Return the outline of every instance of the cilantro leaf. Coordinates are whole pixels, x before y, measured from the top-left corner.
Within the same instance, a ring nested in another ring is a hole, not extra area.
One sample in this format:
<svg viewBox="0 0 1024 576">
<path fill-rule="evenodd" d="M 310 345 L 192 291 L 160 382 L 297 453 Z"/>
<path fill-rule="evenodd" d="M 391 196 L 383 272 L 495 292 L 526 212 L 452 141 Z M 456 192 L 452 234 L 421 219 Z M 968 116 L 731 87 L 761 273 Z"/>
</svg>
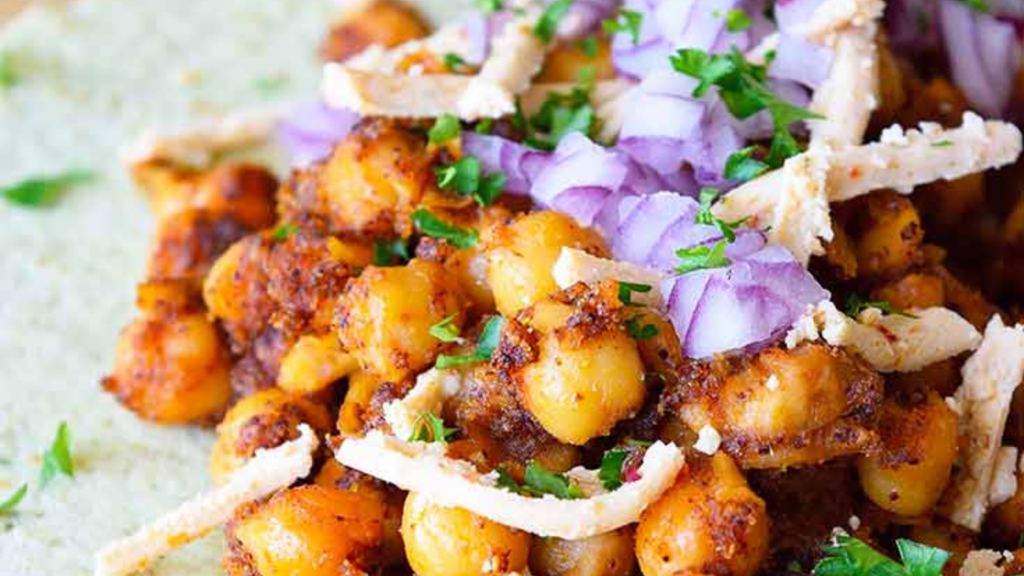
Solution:
<svg viewBox="0 0 1024 576">
<path fill-rule="evenodd" d="M 620 280 L 618 283 L 618 297 L 621 303 L 627 306 L 633 306 L 640 307 L 644 305 L 632 301 L 632 293 L 649 293 L 653 289 L 651 285 L 646 284 L 625 282 Z"/>
<path fill-rule="evenodd" d="M 402 239 L 396 239 L 391 241 L 383 240 L 374 241 L 372 263 L 374 266 L 383 267 L 403 264 L 409 260 L 410 256 L 406 242 Z"/>
<path fill-rule="evenodd" d="M 446 427 L 443 419 L 431 413 L 425 413 L 418 416 L 414 427 L 414 431 L 408 440 L 411 442 L 434 442 L 445 444 L 458 434 L 458 429 Z"/>
<path fill-rule="evenodd" d="M 741 9 L 733 9 L 726 13 L 726 28 L 728 32 L 735 33 L 747 30 L 752 26 L 752 19 Z"/>
<path fill-rule="evenodd" d="M 446 68 L 451 72 L 455 72 L 467 65 L 466 61 L 458 54 L 449 52 L 444 55 L 443 60 Z"/>
<path fill-rule="evenodd" d="M 500 342 L 501 331 L 505 320 L 500 316 L 492 316 L 485 325 L 480 334 L 473 354 L 458 356 L 440 355 L 435 365 L 438 369 L 444 369 L 459 366 L 488 362 L 497 348 Z"/>
<path fill-rule="evenodd" d="M 269 77 L 267 78 L 260 78 L 253 81 L 252 84 L 253 89 L 265 97 L 270 97 L 282 91 L 288 84 L 288 79 L 283 77 Z"/>
<path fill-rule="evenodd" d="M 755 146 L 750 146 L 737 151 L 730 155 L 727 160 L 725 166 L 724 175 L 727 179 L 739 182 L 745 182 L 753 179 L 761 175 L 769 169 L 769 165 L 753 157 L 753 153 L 757 150 Z"/>
<path fill-rule="evenodd" d="M 599 479 L 607 490 L 611 491 L 621 487 L 623 483 L 622 476 L 622 470 L 625 462 L 629 455 L 629 451 L 622 448 L 614 448 L 609 450 L 603 455 L 598 475 Z"/>
<path fill-rule="evenodd" d="M 951 554 L 944 550 L 928 546 L 906 539 L 897 539 L 896 543 L 898 551 L 905 567 L 908 576 L 939 576 L 945 563 L 950 559 Z"/>
<path fill-rule="evenodd" d="M 299 227 L 292 225 L 278 225 L 272 233 L 272 239 L 275 241 L 283 241 L 285 240 L 299 231 Z"/>
<path fill-rule="evenodd" d="M 475 129 L 475 133 L 486 135 L 491 133 L 493 126 L 493 119 L 489 118 L 486 118 L 479 121 Z"/>
<path fill-rule="evenodd" d="M 18 83 L 19 79 L 13 56 L 9 53 L 5 52 L 0 52 L 0 91 L 5 91 L 13 87 Z"/>
<path fill-rule="evenodd" d="M 568 12 L 575 0 L 555 0 L 545 8 L 534 28 L 534 34 L 545 43 L 551 42 L 555 35 L 559 23 Z"/>
<path fill-rule="evenodd" d="M 430 327 L 429 334 L 445 343 L 452 343 L 454 342 L 461 343 L 465 340 L 459 336 L 460 331 L 458 327 L 452 324 L 457 314 L 453 313 L 439 322 Z"/>
<path fill-rule="evenodd" d="M 625 324 L 629 334 L 634 340 L 642 342 L 656 337 L 659 333 L 657 326 L 652 324 L 640 324 L 641 314 L 627 320 Z"/>
<path fill-rule="evenodd" d="M 538 497 L 549 494 L 561 499 L 579 499 L 584 497 L 585 495 L 576 483 L 564 475 L 551 472 L 542 465 L 532 460 L 526 468 L 522 485 L 503 467 L 498 467 L 497 471 L 498 475 L 497 486 L 518 494 L 529 496 Z"/>
<path fill-rule="evenodd" d="M 917 318 L 917 316 L 908 313 L 902 309 L 886 301 L 867 301 L 857 294 L 853 292 L 847 299 L 845 311 L 846 315 L 855 319 L 865 310 L 869 308 L 875 308 L 887 315 L 896 315 L 911 318 Z"/>
<path fill-rule="evenodd" d="M 992 10 L 987 0 L 956 0 L 963 4 L 978 12 L 984 13 L 988 13 Z"/>
<path fill-rule="evenodd" d="M 596 37 L 592 36 L 588 36 L 579 42 L 579 46 L 585 56 L 592 59 L 598 56 L 600 49 L 599 43 Z"/>
<path fill-rule="evenodd" d="M 456 247 L 462 249 L 471 248 L 479 242 L 479 234 L 474 230 L 468 230 L 457 227 L 442 220 L 428 211 L 421 208 L 412 214 L 413 223 L 425 235 L 447 241 Z"/>
<path fill-rule="evenodd" d="M 9 201 L 18 205 L 30 208 L 36 208 L 49 207 L 55 204 L 66 190 L 73 186 L 83 184 L 92 180 L 94 176 L 91 172 L 79 170 L 74 170 L 53 176 L 26 179 L 7 188 L 0 188 L 0 193 Z"/>
<path fill-rule="evenodd" d="M 502 0 L 474 0 L 477 7 L 486 14 L 490 14 L 498 11 L 503 8 L 503 4 Z"/>
<path fill-rule="evenodd" d="M 454 191 L 461 195 L 470 195 L 479 187 L 482 168 L 480 160 L 472 156 L 467 156 L 451 164 L 435 169 L 435 173 L 438 187 L 444 190 Z"/>
<path fill-rule="evenodd" d="M 686 274 L 694 271 L 726 267 L 730 265 L 731 261 L 724 254 L 725 249 L 728 242 L 724 239 L 710 247 L 703 245 L 676 250 L 676 255 L 681 259 L 681 263 L 674 270 L 680 274 Z"/>
<path fill-rule="evenodd" d="M 670 57 L 671 64 L 678 71 L 701 81 L 691 94 L 695 97 L 703 97 L 710 88 L 729 76 L 736 73 L 736 69 L 733 63 L 728 57 L 720 55 L 711 55 L 703 50 L 691 48 L 683 48 Z"/>
<path fill-rule="evenodd" d="M 42 467 L 39 480 L 40 488 L 44 488 L 58 473 L 74 478 L 74 466 L 70 449 L 70 435 L 67 423 L 62 421 L 59 426 L 55 437 L 51 445 L 44 454 Z"/>
<path fill-rule="evenodd" d="M 621 8 L 615 19 L 609 19 L 602 22 L 602 26 L 605 31 L 612 34 L 621 32 L 629 35 L 632 41 L 633 45 L 639 44 L 643 17 L 642 13 Z"/>
<path fill-rule="evenodd" d="M 522 128 L 533 128 L 537 131 L 547 133 L 547 138 L 534 135 L 527 129 L 527 142 L 534 147 L 546 150 L 553 150 L 566 135 L 573 132 L 580 132 L 589 136 L 596 126 L 596 117 L 590 101 L 590 87 L 585 84 L 565 93 L 554 92 L 548 95 L 538 112 L 529 119 L 529 123 Z"/>
<path fill-rule="evenodd" d="M 28 491 L 28 484 L 23 484 L 9 497 L 0 503 L 0 515 L 10 514 L 24 498 Z"/>
<path fill-rule="evenodd" d="M 495 173 L 484 176 L 480 181 L 478 188 L 472 195 L 479 205 L 484 206 L 488 206 L 494 203 L 501 194 L 507 182 L 507 176 L 502 173 Z"/>
<path fill-rule="evenodd" d="M 939 576 L 943 567 L 951 556 L 947 551 L 899 538 L 896 543 L 901 556 L 902 564 L 875 550 L 862 541 L 847 535 L 838 535 L 833 543 L 823 547 L 827 556 L 817 564 L 811 572 L 817 576 Z"/>
<path fill-rule="evenodd" d="M 727 222 L 715 216 L 712 210 L 713 205 L 720 193 L 719 189 L 711 188 L 703 188 L 700 193 L 700 202 L 699 209 L 695 218 L 695 223 L 712 226 L 716 227 L 728 243 L 734 242 L 736 237 L 735 233 L 737 229 L 745 223 L 748 219 L 743 219 L 733 222 Z"/>
<path fill-rule="evenodd" d="M 461 131 L 461 126 L 457 117 L 451 114 L 443 114 L 436 119 L 435 123 L 428 133 L 428 139 L 431 144 L 442 144 L 458 137 Z"/>
</svg>

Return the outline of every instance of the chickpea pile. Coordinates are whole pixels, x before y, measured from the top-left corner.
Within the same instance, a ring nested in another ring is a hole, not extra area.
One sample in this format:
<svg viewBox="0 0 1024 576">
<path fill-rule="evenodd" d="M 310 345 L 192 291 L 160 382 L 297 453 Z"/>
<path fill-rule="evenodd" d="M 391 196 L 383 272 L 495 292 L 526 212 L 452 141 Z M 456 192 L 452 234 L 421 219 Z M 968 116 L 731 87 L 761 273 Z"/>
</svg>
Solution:
<svg viewBox="0 0 1024 576">
<path fill-rule="evenodd" d="M 486 207 L 438 187 L 434 170 L 459 154 L 457 147 L 428 144 L 423 123 L 365 119 L 322 162 L 295 171 L 283 183 L 257 165 L 230 164 L 203 172 L 157 161 L 135 166 L 136 180 L 151 195 L 158 224 L 147 279 L 138 289 L 139 316 L 122 332 L 105 389 L 140 417 L 160 424 L 217 426 L 209 471 L 221 483 L 257 452 L 295 439 L 303 422 L 331 443 L 386 428 L 382 406 L 408 393 L 417 377 L 444 358 L 471 356 L 490 319 L 502 318 L 499 342 L 490 357 L 453 365 L 467 383 L 437 417 L 454 430 L 446 451 L 486 472 L 501 469 L 519 481 L 532 462 L 557 475 L 577 466 L 596 468 L 609 448 L 663 440 L 687 449 L 685 465 L 672 487 L 644 512 L 639 523 L 578 541 L 537 537 L 346 469 L 323 450 L 311 476 L 263 501 L 242 505 L 226 529 L 225 571 L 234 576 L 376 574 L 386 570 L 429 576 L 480 576 L 531 572 L 536 576 L 747 576 L 774 571 L 809 572 L 834 526 L 843 526 L 883 551 L 899 536 L 953 550 L 952 575 L 968 550 L 983 545 L 1015 548 L 1024 528 L 1024 488 L 991 512 L 982 534 L 972 534 L 941 519 L 942 500 L 963 445 L 957 414 L 943 401 L 959 384 L 960 357 L 909 374 L 881 375 L 852 352 L 811 341 L 791 349 L 777 345 L 700 362 L 685 357 L 670 322 L 653 309 L 641 309 L 655 333 L 641 338 L 627 326 L 639 309 L 623 303 L 617 281 L 558 289 L 551 268 L 565 247 L 608 258 L 606 239 L 556 211 L 538 210 L 507 196 Z M 810 268 L 835 295 L 859 294 L 903 308 L 949 306 L 979 327 L 1000 308 L 947 263 L 947 250 L 930 242 L 932 225 L 941 237 L 971 210 L 986 210 L 986 178 L 970 177 L 909 197 L 885 190 L 835 207 L 835 238 Z M 426 24 L 409 9 L 380 0 L 331 32 L 323 57 L 339 61 L 374 43 L 390 46 L 428 34 Z M 963 101 L 947 81 L 916 79 L 883 45 L 883 100 L 875 123 L 906 123 Z M 572 44 L 554 48 L 541 75 L 545 81 L 574 81 L 583 66 L 594 66 L 599 79 L 613 75 L 606 41 L 594 55 Z M 423 210 L 474 237 L 467 247 L 429 236 L 416 223 Z M 1002 230 L 1008 247 L 1024 241 L 1024 198 L 1014 205 Z M 723 437 L 713 456 L 690 450 L 699 430 L 711 426 Z M 1024 401 L 1017 401 L 1007 431 L 1014 441 L 1024 440 Z M 1019 274 L 1002 267 L 998 289 L 1012 290 Z M 1021 251 L 999 250 L 999 262 L 1015 262 Z"/>
</svg>

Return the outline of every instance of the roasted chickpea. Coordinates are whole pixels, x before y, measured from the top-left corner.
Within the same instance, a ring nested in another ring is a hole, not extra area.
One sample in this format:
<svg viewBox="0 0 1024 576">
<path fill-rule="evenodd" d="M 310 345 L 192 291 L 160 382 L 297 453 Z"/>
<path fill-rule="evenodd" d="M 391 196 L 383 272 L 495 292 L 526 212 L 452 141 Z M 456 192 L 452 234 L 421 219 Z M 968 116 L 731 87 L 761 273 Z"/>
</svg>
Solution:
<svg viewBox="0 0 1024 576">
<path fill-rule="evenodd" d="M 227 480 L 231 473 L 239 468 L 260 449 L 274 448 L 299 436 L 298 425 L 306 423 L 320 433 L 327 433 L 331 427 L 331 420 L 326 408 L 300 396 L 293 395 L 276 388 L 270 388 L 243 399 L 230 409 L 217 429 L 217 440 L 211 453 L 210 468 L 214 481 L 221 482 Z"/>
<path fill-rule="evenodd" d="M 364 429 L 365 417 L 374 395 L 383 383 L 381 379 L 369 371 L 361 370 L 350 375 L 348 381 L 348 388 L 339 415 L 337 426 L 342 435 L 357 435 Z"/>
<path fill-rule="evenodd" d="M 474 576 L 497 575 L 523 571 L 527 565 L 531 535 L 494 522 L 460 508 L 444 507 L 432 504 L 422 495 L 410 492 L 405 503 L 401 529 L 408 561 L 414 572 L 421 576 Z"/>
<path fill-rule="evenodd" d="M 278 380 L 278 386 L 286 391 L 298 394 L 311 394 L 326 388 L 339 379 L 358 370 L 358 361 L 350 354 L 344 351 L 333 333 L 322 336 L 305 336 L 299 339 L 283 359 L 281 365 Z"/>
<path fill-rule="evenodd" d="M 1003 547 L 1011 548 L 1017 545 L 1024 530 L 1024 483 L 1018 479 L 1017 489 L 1015 494 L 1008 500 L 991 509 L 985 519 L 984 534 Z"/>
<path fill-rule="evenodd" d="M 385 48 L 393 47 L 408 41 L 423 37 L 428 34 L 428 27 L 421 17 L 411 8 L 403 4 L 389 0 L 376 0 L 346 15 L 343 21 L 333 27 L 320 49 L 320 55 L 325 61 L 342 62 L 373 45 L 379 45 Z"/>
<path fill-rule="evenodd" d="M 905 197 L 891 191 L 880 191 L 867 196 L 863 201 L 866 205 L 864 227 L 856 239 L 855 248 L 858 260 L 858 268 L 861 274 L 868 276 L 882 276 L 899 272 L 915 263 L 924 237 L 924 232 L 919 214 L 913 204 Z"/>
<path fill-rule="evenodd" d="M 156 243 L 150 256 L 148 268 L 149 277 L 156 279 L 185 279 L 200 284 L 218 257 L 235 242 L 252 231 L 230 216 L 219 216 L 205 210 L 187 209 L 170 216 L 159 224 L 156 236 Z"/>
<path fill-rule="evenodd" d="M 598 49 L 596 55 L 590 56 L 579 43 L 563 43 L 555 47 L 548 55 L 543 68 L 536 81 L 550 83 L 576 83 L 580 81 L 582 69 L 590 68 L 593 72 L 593 80 L 607 80 L 616 78 L 616 73 L 612 62 L 610 40 L 602 39 L 597 42 Z"/>
<path fill-rule="evenodd" d="M 890 303 L 897 307 L 905 309 L 934 307 L 941 306 L 945 303 L 945 290 L 941 279 L 931 274 L 911 273 L 896 281 L 888 284 L 872 292 L 872 298 Z"/>
<path fill-rule="evenodd" d="M 367 268 L 359 278 L 352 282 L 340 301 L 337 320 L 338 334 L 344 346 L 356 356 L 365 368 L 387 380 L 396 382 L 420 371 L 433 363 L 443 343 L 429 333 L 431 326 L 454 314 L 453 325 L 461 328 L 466 300 L 459 287 L 451 282 L 443 266 L 437 263 L 414 259 L 405 267 Z"/>
<path fill-rule="evenodd" d="M 308 485 L 281 491 L 265 503 L 242 506 L 226 529 L 228 551 L 224 564 L 228 576 L 275 576 L 279 575 L 334 576 L 341 574 L 373 573 L 379 566 L 385 514 L 384 504 L 374 496 L 352 491 L 346 491 L 315 485 Z"/>
<path fill-rule="evenodd" d="M 521 216 L 510 224 L 496 229 L 487 249 L 489 285 L 493 288 L 497 309 L 501 314 L 509 316 L 558 290 L 551 270 L 563 247 L 570 247 L 601 255 L 606 253 L 602 239 L 593 231 L 580 227 L 569 217 L 553 211 L 542 211 Z"/>
<path fill-rule="evenodd" d="M 878 506 L 902 516 L 919 516 L 932 509 L 941 496 L 948 482 L 957 457 L 958 417 L 936 393 L 930 393 L 924 403 L 908 408 L 900 406 L 895 401 L 886 401 L 883 405 L 879 427 L 882 446 L 877 455 L 862 456 L 858 461 L 858 469 L 862 488 L 867 496 Z"/>
<path fill-rule="evenodd" d="M 535 539 L 530 552 L 530 565 L 531 573 L 540 576 L 631 576 L 636 566 L 636 555 L 634 551 L 634 530 L 631 525 L 614 531 L 575 541 L 552 538 Z"/>
<path fill-rule="evenodd" d="M 617 314 L 605 312 L 621 306 L 617 299 L 617 286 L 612 283 L 607 290 L 597 289 L 591 291 L 581 285 L 577 290 L 586 300 L 575 305 L 550 299 L 543 300 L 520 314 L 520 320 L 538 333 L 537 359 L 522 369 L 519 381 L 523 404 L 552 436 L 567 444 L 582 445 L 591 439 L 608 433 L 617 422 L 636 413 L 642 405 L 646 394 L 644 383 L 644 367 L 635 340 L 629 336 Z M 615 295 L 608 293 L 614 287 Z"/>
<path fill-rule="evenodd" d="M 636 551 L 642 573 L 646 576 L 673 576 L 679 574 L 716 574 L 734 576 L 750 576 L 759 570 L 768 553 L 769 521 L 764 502 L 750 489 L 736 464 L 725 453 L 719 452 L 712 458 L 691 458 L 672 488 L 645 511 L 637 528 Z"/>
<path fill-rule="evenodd" d="M 164 424 L 179 424 L 208 421 L 219 415 L 226 407 L 231 395 L 230 380 L 231 360 L 226 346 L 220 334 L 204 313 L 197 297 L 186 284 L 175 282 L 152 282 L 139 286 L 138 302 L 142 315 L 122 331 L 116 348 L 113 374 L 102 381 L 104 389 L 114 394 L 121 403 L 143 418 Z"/>
<path fill-rule="evenodd" d="M 239 350 L 245 350 L 257 336 L 265 330 L 274 309 L 273 302 L 267 292 L 268 277 L 265 268 L 265 263 L 269 258 L 270 242 L 256 235 L 246 237 L 233 245 L 216 261 L 205 280 L 203 287 L 203 298 L 211 316 L 221 321 L 232 340 L 233 347 Z"/>
</svg>

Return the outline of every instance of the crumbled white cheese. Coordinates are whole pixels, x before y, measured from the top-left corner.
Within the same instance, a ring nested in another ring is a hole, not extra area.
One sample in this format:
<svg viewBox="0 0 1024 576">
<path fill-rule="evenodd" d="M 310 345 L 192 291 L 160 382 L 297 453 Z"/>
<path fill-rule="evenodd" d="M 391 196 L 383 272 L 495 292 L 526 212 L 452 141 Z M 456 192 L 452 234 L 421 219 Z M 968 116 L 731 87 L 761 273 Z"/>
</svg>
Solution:
<svg viewBox="0 0 1024 576">
<path fill-rule="evenodd" d="M 632 297 L 636 302 L 653 307 L 662 307 L 663 296 L 659 287 L 664 277 L 662 273 L 656 270 L 628 263 L 597 257 L 577 249 L 563 247 L 561 253 L 552 270 L 554 279 L 559 288 L 565 289 L 579 282 L 590 284 L 608 280 L 621 281 L 651 286 L 651 291 L 645 293 L 635 292 Z"/>
<path fill-rule="evenodd" d="M 1024 326 L 1006 327 L 999 316 L 994 316 L 988 325 L 981 345 L 962 368 L 963 383 L 955 395 L 962 407 L 961 426 L 962 434 L 969 438 L 969 444 L 949 492 L 950 500 L 947 512 L 951 521 L 976 531 L 980 529 L 985 514 L 991 503 L 991 489 L 1005 425 L 1013 394 L 1024 376 Z"/>
<path fill-rule="evenodd" d="M 714 427 L 709 424 L 705 424 L 698 432 L 698 439 L 693 446 L 694 449 L 707 455 L 712 455 L 716 453 L 721 445 L 722 439 L 720 434 Z"/>
<path fill-rule="evenodd" d="M 222 486 L 185 503 L 129 536 L 111 543 L 96 554 L 95 576 L 123 576 L 144 570 L 151 563 L 171 551 L 203 536 L 228 521 L 238 506 L 247 502 L 260 499 L 289 486 L 309 473 L 313 463 L 313 454 L 319 443 L 315 434 L 306 424 L 299 426 L 301 437 L 270 450 L 260 450 Z"/>
<path fill-rule="evenodd" d="M 975 550 L 969 552 L 961 566 L 959 572 L 959 576 L 1003 576 L 1004 572 L 1004 568 L 1000 565 L 1002 560 L 1002 554 L 993 550 Z"/>
<path fill-rule="evenodd" d="M 856 515 L 851 515 L 848 520 L 848 524 L 851 530 L 855 531 L 859 529 L 861 525 L 861 519 Z"/>
<path fill-rule="evenodd" d="M 407 490 L 423 494 L 439 505 L 463 508 L 496 522 L 540 536 L 577 540 L 608 532 L 637 521 L 644 510 L 672 486 L 684 462 L 682 452 L 674 445 L 658 442 L 648 448 L 639 471 L 640 480 L 627 483 L 614 491 L 574 500 L 560 500 L 550 496 L 534 498 L 519 495 L 496 486 L 494 474 L 481 474 L 468 462 L 446 457 L 437 443 L 405 442 L 373 430 L 364 437 L 344 440 L 336 454 L 337 460 L 344 465 Z M 599 484 L 595 471 L 577 470 L 569 472 L 572 477 L 590 476 L 591 480 L 580 483 L 582 488 Z"/>
<path fill-rule="evenodd" d="M 876 26 L 872 23 L 867 26 L 851 28 L 837 33 L 833 53 L 833 61 L 829 75 L 815 92 L 810 109 L 825 118 L 807 121 L 811 132 L 810 148 L 817 148 L 822 146 L 839 147 L 856 145 L 862 143 L 879 91 L 877 46 L 875 42 Z M 834 1 L 826 2 L 823 6 L 843 3 Z"/>
<path fill-rule="evenodd" d="M 796 322 L 785 338 L 786 345 L 791 348 L 803 341 L 812 341 L 821 338 L 833 346 L 846 347 L 857 353 L 876 369 L 882 372 L 914 372 L 934 363 L 976 348 L 982 337 L 969 322 L 950 310 L 940 307 L 910 310 L 913 317 L 893 314 L 885 315 L 879 310 L 870 308 L 862 312 L 856 321 L 841 312 L 829 300 L 818 304 Z"/>
<path fill-rule="evenodd" d="M 1017 475 L 1016 477 L 1018 449 L 1010 446 L 1002 446 L 997 453 L 992 480 L 989 489 L 989 506 L 996 506 L 1008 500 L 1016 493 L 1017 487 Z"/>
<path fill-rule="evenodd" d="M 777 376 L 774 373 L 770 375 L 765 384 L 766 388 L 771 391 L 777 391 L 780 385 L 780 382 Z"/>
<path fill-rule="evenodd" d="M 833 237 L 828 197 L 825 185 L 828 166 L 823 154 L 813 151 L 788 159 L 782 169 L 782 184 L 777 201 L 770 214 L 759 215 L 759 221 L 770 225 L 767 235 L 770 242 L 786 247 L 802 265 L 807 266 L 812 255 L 821 255 L 825 252 L 822 240 L 831 241 Z"/>
<path fill-rule="evenodd" d="M 395 435 L 400 438 L 408 438 L 414 435 L 419 419 L 426 414 L 441 415 L 445 402 L 459 392 L 462 385 L 462 378 L 458 371 L 433 369 L 419 375 L 413 388 L 401 399 L 386 403 L 383 408 L 385 420 Z"/>
</svg>

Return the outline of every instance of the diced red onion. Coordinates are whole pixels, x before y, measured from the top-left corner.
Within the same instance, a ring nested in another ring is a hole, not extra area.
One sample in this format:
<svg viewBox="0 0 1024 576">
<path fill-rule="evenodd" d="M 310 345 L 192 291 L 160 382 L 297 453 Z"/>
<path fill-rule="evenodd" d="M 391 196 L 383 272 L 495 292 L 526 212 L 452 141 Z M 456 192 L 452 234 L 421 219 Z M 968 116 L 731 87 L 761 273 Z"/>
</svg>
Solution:
<svg viewBox="0 0 1024 576">
<path fill-rule="evenodd" d="M 953 79 L 974 107 L 988 116 L 1001 116 L 1005 111 L 1013 93 L 1017 71 L 1020 67 L 1022 50 L 1013 25 L 999 20 L 992 15 L 980 13 L 956 0 L 939 0 L 938 13 Z"/>
<path fill-rule="evenodd" d="M 775 5 L 774 12 L 776 22 L 780 31 L 785 34 L 789 34 L 796 33 L 803 24 L 810 20 L 819 7 L 829 0 L 778 0 Z"/>
<path fill-rule="evenodd" d="M 830 73 L 832 60 L 832 51 L 827 47 L 813 43 L 794 35 L 782 34 L 776 49 L 776 54 L 769 67 L 769 73 L 773 78 L 785 80 L 792 80 L 810 88 L 816 88 L 821 85 Z"/>
<path fill-rule="evenodd" d="M 314 101 L 298 105 L 276 128 L 276 139 L 288 152 L 294 166 L 308 166 L 330 155 L 336 143 L 343 139 L 348 134 L 359 119 L 358 113 L 345 109 L 331 108 L 321 101 Z"/>
<path fill-rule="evenodd" d="M 524 145 L 499 136 L 478 134 L 471 132 L 464 132 L 462 139 L 463 153 L 478 157 L 488 173 L 501 172 L 507 177 L 505 191 L 518 194 L 529 194 L 534 180 L 547 161 L 547 153 L 530 148 Z"/>
<path fill-rule="evenodd" d="M 557 34 L 560 39 L 569 40 L 580 39 L 597 31 L 605 19 L 614 18 L 616 12 L 621 4 L 621 0 L 576 0 L 568 12 L 559 23 Z"/>
</svg>

